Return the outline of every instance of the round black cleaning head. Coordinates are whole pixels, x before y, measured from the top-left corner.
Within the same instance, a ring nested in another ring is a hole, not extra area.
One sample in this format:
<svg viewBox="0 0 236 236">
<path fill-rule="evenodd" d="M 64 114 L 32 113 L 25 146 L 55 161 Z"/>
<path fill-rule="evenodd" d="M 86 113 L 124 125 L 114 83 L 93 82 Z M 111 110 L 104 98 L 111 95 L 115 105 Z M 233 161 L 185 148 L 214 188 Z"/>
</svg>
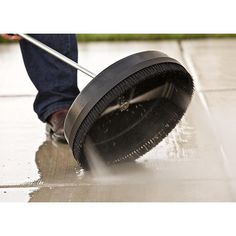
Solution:
<svg viewBox="0 0 236 236">
<path fill-rule="evenodd" d="M 69 144 L 71 147 L 75 158 L 84 168 L 88 168 L 86 153 L 84 149 L 85 144 L 88 139 L 93 148 L 99 156 L 107 164 L 113 164 L 126 161 L 135 160 L 150 150 L 166 137 L 176 125 L 184 114 L 191 99 L 193 91 L 193 81 L 191 76 L 181 64 L 177 61 L 160 52 L 154 51 L 146 51 L 140 53 L 134 54 L 118 61 L 107 68 L 94 78 L 85 88 L 76 99 L 69 110 L 65 123 L 65 134 Z"/>
</svg>

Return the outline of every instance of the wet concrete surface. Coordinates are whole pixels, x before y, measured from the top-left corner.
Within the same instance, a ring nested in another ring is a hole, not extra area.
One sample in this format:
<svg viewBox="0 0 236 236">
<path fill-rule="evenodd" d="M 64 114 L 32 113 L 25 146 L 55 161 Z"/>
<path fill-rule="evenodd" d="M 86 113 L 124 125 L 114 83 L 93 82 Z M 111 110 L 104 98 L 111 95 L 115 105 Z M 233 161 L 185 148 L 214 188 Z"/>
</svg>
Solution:
<svg viewBox="0 0 236 236">
<path fill-rule="evenodd" d="M 176 128 L 153 150 L 133 163 L 123 164 L 111 167 L 108 174 L 98 177 L 90 172 L 83 172 L 72 156 L 71 151 L 67 145 L 54 143 L 44 135 L 44 126 L 33 112 L 32 105 L 36 91 L 33 87 L 25 71 L 18 46 L 14 44 L 8 45 L 0 45 L 0 74 L 1 78 L 0 95 L 0 105 L 1 109 L 0 124 L 1 131 L 0 142 L 0 201 L 100 201 L 236 201 L 236 169 L 234 141 L 236 112 L 235 108 L 236 96 L 236 82 L 234 76 L 236 72 L 232 64 L 236 56 L 236 40 L 193 40 L 178 42 L 174 41 L 107 43 L 79 43 L 79 53 L 80 63 L 97 73 L 115 61 L 134 52 L 151 49 L 160 50 L 181 61 L 185 64 L 193 75 L 196 86 L 196 92 L 185 116 Z M 86 85 L 88 78 L 78 73 L 78 84 L 81 89 Z"/>
</svg>

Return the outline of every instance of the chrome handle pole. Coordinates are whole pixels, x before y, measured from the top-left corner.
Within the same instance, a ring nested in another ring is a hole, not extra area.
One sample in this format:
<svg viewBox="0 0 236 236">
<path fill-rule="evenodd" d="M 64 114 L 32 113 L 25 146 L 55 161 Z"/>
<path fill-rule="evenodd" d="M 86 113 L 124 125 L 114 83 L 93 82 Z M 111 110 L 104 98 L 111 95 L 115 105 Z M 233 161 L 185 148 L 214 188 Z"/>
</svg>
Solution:
<svg viewBox="0 0 236 236">
<path fill-rule="evenodd" d="M 83 73 L 84 73 L 92 78 L 95 78 L 96 75 L 82 66 L 70 59 L 53 49 L 44 44 L 36 39 L 26 34 L 23 34 L 17 33 L 19 36 L 30 42 L 36 46 L 42 49 L 52 55 L 64 62 L 82 72 Z"/>
</svg>

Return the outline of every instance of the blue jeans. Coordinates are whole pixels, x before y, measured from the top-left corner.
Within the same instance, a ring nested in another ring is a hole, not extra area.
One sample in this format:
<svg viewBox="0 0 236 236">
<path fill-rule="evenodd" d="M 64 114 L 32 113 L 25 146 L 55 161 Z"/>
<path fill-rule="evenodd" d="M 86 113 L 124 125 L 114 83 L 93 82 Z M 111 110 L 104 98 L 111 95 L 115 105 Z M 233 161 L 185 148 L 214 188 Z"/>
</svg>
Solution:
<svg viewBox="0 0 236 236">
<path fill-rule="evenodd" d="M 69 108 L 79 93 L 79 90 L 77 86 L 77 70 L 68 65 L 56 58 L 52 56 L 23 39 L 20 42 L 20 46 L 25 66 L 29 76 L 38 91 L 34 104 L 34 110 L 41 121 L 45 122 L 50 115 L 61 108 Z M 32 36 L 45 44 L 75 61 L 78 61 L 78 53 L 76 37 L 74 34 L 33 34 Z"/>
</svg>

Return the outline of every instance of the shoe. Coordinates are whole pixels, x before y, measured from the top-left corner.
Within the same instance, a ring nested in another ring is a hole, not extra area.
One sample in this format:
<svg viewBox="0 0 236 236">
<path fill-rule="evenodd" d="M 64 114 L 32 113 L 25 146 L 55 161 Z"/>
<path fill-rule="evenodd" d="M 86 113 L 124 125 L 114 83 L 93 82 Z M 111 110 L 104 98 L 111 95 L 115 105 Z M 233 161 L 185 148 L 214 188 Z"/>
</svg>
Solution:
<svg viewBox="0 0 236 236">
<path fill-rule="evenodd" d="M 67 143 L 67 142 L 64 135 L 64 123 L 66 115 L 67 115 L 68 109 L 60 109 L 49 116 L 46 122 L 46 134 L 49 135 L 55 141 L 63 143 Z"/>
</svg>

